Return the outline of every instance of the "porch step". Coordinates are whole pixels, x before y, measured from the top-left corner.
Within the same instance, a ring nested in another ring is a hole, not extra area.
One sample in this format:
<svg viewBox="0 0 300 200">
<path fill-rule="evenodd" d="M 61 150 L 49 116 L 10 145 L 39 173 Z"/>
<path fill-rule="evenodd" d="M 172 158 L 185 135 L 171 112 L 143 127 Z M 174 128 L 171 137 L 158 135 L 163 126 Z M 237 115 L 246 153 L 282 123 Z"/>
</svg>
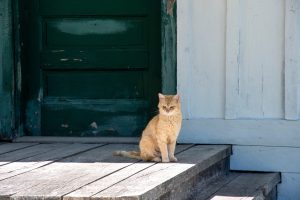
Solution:
<svg viewBox="0 0 300 200">
<path fill-rule="evenodd" d="M 242 200 L 240 199 L 247 200 L 277 200 L 277 185 L 280 181 L 280 173 L 244 173 L 232 172 L 225 176 L 218 178 L 211 183 L 207 186 L 203 187 L 203 184 L 198 184 L 193 192 L 193 194 L 189 199 L 198 200 Z"/>
<path fill-rule="evenodd" d="M 116 150 L 133 150 L 137 149 L 137 145 L 124 144 L 37 144 L 25 148 L 19 143 L 20 149 L 10 147 L 16 143 L 7 145 L 13 150 L 0 155 L 0 162 L 4 163 L 0 167 L 0 173 L 3 178 L 0 177 L 0 200 L 4 199 L 15 200 L 65 200 L 120 199 L 124 200 L 135 199 L 172 199 L 170 200 L 188 199 L 192 193 L 193 189 L 201 182 L 208 183 L 224 175 L 228 172 L 229 162 L 229 157 L 231 153 L 231 147 L 228 145 L 178 145 L 176 149 L 176 156 L 180 162 L 174 163 L 164 163 L 142 162 L 127 158 L 112 156 L 112 152 Z M 17 160 L 15 155 L 19 155 Z"/>
<path fill-rule="evenodd" d="M 183 200 L 187 199 L 204 200 L 235 200 L 239 199 L 264 200 L 276 200 L 277 186 L 281 176 L 277 173 L 249 173 L 229 172 L 229 158 L 232 148 L 228 145 L 178 145 L 176 149 L 176 156 L 180 162 L 174 163 L 163 163 L 143 162 L 127 158 L 111 156 L 114 150 L 136 150 L 138 145 L 126 144 L 70 144 L 54 143 L 50 144 L 28 143 L 14 143 L 12 144 L 0 144 L 0 200 L 83 200 L 120 199 L 125 200 L 138 199 Z"/>
</svg>

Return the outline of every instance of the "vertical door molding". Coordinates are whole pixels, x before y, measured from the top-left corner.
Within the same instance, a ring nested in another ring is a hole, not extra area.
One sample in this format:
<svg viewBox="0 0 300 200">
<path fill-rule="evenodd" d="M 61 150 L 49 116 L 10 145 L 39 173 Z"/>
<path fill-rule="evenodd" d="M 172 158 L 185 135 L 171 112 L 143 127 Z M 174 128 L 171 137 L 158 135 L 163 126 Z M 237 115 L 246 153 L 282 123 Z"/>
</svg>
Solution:
<svg viewBox="0 0 300 200">
<path fill-rule="evenodd" d="M 299 120 L 300 116 L 300 2 L 297 0 L 286 0 L 285 33 L 285 119 L 290 120 Z"/>
<path fill-rule="evenodd" d="M 0 139 L 12 139 L 13 135 L 14 125 L 14 77 L 13 44 L 13 37 L 12 4 L 12 0 L 0 0 Z"/>
<path fill-rule="evenodd" d="M 176 94 L 176 87 L 177 83 L 176 78 L 177 76 L 176 71 L 177 59 L 176 61 L 177 56 L 176 41 L 177 41 L 176 30 L 176 2 L 173 0 L 162 0 L 161 9 L 162 9 L 161 14 L 161 30 L 162 46 L 161 50 L 162 64 L 162 92 L 166 94 Z"/>
<path fill-rule="evenodd" d="M 240 27 L 239 22 L 240 18 L 239 14 L 240 10 L 240 0 L 227 0 L 227 16 L 226 39 L 226 92 L 225 119 L 234 119 L 238 118 L 239 102 L 240 83 L 239 79 L 240 63 Z"/>
</svg>

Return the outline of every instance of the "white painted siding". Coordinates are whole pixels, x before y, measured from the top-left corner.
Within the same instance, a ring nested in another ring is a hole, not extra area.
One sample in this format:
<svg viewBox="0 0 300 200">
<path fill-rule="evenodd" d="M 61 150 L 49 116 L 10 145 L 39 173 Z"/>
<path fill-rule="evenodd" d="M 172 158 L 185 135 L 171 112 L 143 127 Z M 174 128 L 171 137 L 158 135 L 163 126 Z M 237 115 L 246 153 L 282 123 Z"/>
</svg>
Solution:
<svg viewBox="0 0 300 200">
<path fill-rule="evenodd" d="M 299 151 L 300 145 L 300 7 L 300 0 L 177 0 L 177 7 L 177 49 L 178 53 L 177 64 L 177 72 L 178 92 L 182 98 L 182 106 L 184 117 L 183 125 L 179 140 L 183 143 L 222 144 L 233 144 L 232 169 L 262 171 L 282 171 L 282 182 L 279 187 L 279 200 L 292 200 L 299 199 L 300 169 Z"/>
<path fill-rule="evenodd" d="M 178 8 L 183 8 L 178 10 L 180 16 L 183 16 L 183 19 L 178 21 L 177 27 L 185 31 L 178 32 L 178 48 L 182 50 L 178 55 L 178 62 L 180 66 L 178 69 L 178 89 L 182 95 L 183 101 L 187 102 L 183 107 L 185 118 L 220 118 L 224 116 L 225 96 L 225 45 L 226 13 L 226 1 L 214 0 L 197 0 L 195 1 L 178 1 Z"/>
<path fill-rule="evenodd" d="M 283 118 L 283 97 L 282 93 L 283 89 L 283 85 L 284 47 L 284 12 L 285 8 L 284 4 L 284 0 L 242 0 L 240 4 L 240 47 L 240 58 L 238 80 L 239 78 L 239 96 L 238 100 L 240 105 L 237 116 L 239 118 Z"/>
</svg>

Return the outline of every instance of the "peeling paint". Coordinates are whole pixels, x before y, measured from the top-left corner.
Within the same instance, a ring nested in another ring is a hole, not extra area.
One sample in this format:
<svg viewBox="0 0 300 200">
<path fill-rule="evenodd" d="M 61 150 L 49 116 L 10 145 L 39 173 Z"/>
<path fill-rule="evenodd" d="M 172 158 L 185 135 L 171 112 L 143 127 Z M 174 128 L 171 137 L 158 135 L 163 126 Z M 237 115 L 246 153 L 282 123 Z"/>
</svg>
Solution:
<svg viewBox="0 0 300 200">
<path fill-rule="evenodd" d="M 65 52 L 65 50 L 53 50 L 50 52 L 55 53 Z"/>
<path fill-rule="evenodd" d="M 61 127 L 64 128 L 69 128 L 69 125 L 67 124 L 61 124 Z"/>
<path fill-rule="evenodd" d="M 73 61 L 80 62 L 82 62 L 82 59 L 80 59 L 74 58 Z"/>
<path fill-rule="evenodd" d="M 26 105 L 25 119 L 26 117 L 25 125 L 24 129 L 25 128 L 27 132 L 34 136 L 39 135 L 40 135 L 40 126 L 41 122 L 40 109 L 40 102 L 39 102 L 36 100 L 30 100 Z M 35 124 L 32 124 L 33 123 Z"/>
<path fill-rule="evenodd" d="M 92 122 L 90 125 L 92 128 L 97 129 L 98 129 L 98 126 L 96 122 Z"/>
<path fill-rule="evenodd" d="M 41 88 L 40 87 L 38 96 L 37 100 L 38 102 L 42 102 L 41 101 L 43 97 L 43 88 Z"/>
<path fill-rule="evenodd" d="M 76 20 L 66 20 L 55 24 L 55 28 L 59 30 L 58 31 L 73 35 L 77 35 L 106 34 L 115 34 L 125 32 L 133 26 L 127 22 L 129 21 L 123 22 L 119 20 L 103 19 L 102 20 L 98 19 L 96 20 L 86 20 L 82 21 Z"/>
<path fill-rule="evenodd" d="M 173 16 L 173 12 L 174 4 L 176 0 L 168 0 L 167 5 L 167 13 L 171 16 Z"/>
</svg>

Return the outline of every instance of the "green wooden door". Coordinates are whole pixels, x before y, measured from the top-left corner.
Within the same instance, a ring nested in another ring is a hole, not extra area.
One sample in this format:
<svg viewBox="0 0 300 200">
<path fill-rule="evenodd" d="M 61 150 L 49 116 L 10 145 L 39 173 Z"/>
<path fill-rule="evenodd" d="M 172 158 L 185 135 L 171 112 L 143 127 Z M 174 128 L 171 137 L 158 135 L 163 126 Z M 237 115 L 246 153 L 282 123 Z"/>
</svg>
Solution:
<svg viewBox="0 0 300 200">
<path fill-rule="evenodd" d="M 25 111 L 25 130 L 27 135 L 60 136 L 135 136 L 139 135 L 150 117 L 155 113 L 157 101 L 157 93 L 161 90 L 160 25 L 160 0 L 26 0 L 23 5 L 26 15 L 24 32 L 23 36 L 25 43 L 23 77 L 25 101 L 24 105 Z"/>
</svg>

